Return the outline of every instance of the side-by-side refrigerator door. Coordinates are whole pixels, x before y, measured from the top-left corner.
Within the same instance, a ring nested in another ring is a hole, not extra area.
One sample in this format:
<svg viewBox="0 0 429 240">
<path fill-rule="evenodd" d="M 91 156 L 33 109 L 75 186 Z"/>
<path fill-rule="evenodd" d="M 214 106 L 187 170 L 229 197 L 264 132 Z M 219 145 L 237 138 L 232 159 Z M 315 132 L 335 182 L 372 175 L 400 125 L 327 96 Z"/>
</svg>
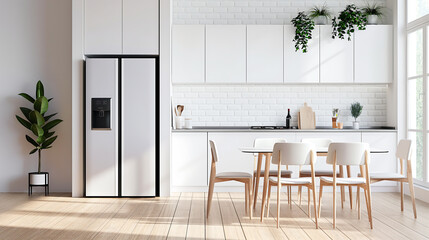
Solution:
<svg viewBox="0 0 429 240">
<path fill-rule="evenodd" d="M 85 174 L 86 196 L 100 197 L 105 196 L 109 197 L 118 195 L 118 111 L 118 59 L 87 58 L 86 62 L 86 90 L 85 94 L 86 114 L 85 124 L 86 130 L 86 148 L 85 165 L 86 169 Z"/>
<path fill-rule="evenodd" d="M 156 196 L 156 64 L 155 59 L 141 59 L 122 59 L 122 182 L 121 186 L 122 190 L 122 196 Z"/>
</svg>

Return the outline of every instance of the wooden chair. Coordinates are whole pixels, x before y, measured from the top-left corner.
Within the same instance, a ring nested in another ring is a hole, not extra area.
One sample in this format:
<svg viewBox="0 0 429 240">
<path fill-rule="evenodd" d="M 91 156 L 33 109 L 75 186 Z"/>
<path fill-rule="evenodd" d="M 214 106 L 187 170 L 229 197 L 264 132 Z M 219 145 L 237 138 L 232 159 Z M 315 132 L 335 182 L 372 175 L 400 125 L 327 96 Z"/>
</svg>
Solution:
<svg viewBox="0 0 429 240">
<path fill-rule="evenodd" d="M 412 144 L 411 140 L 406 140 L 402 139 L 398 144 L 396 152 L 396 156 L 399 160 L 400 164 L 400 173 L 378 172 L 370 173 L 370 177 L 371 183 L 374 183 L 382 181 L 395 181 L 400 183 L 401 193 L 401 211 L 405 210 L 404 209 L 404 194 L 403 183 L 406 182 L 408 183 L 410 190 L 410 195 L 412 200 L 413 206 L 414 217 L 417 218 L 417 217 L 414 188 L 413 183 L 413 179 L 411 163 L 411 144 Z M 403 163 L 405 159 L 407 162 L 407 173 L 405 177 L 404 173 L 404 165 Z M 361 177 L 361 174 L 357 175 Z"/>
<path fill-rule="evenodd" d="M 277 176 L 269 178 L 269 185 L 267 205 L 267 217 L 269 213 L 269 203 L 271 195 L 271 190 L 273 186 L 277 186 L 277 228 L 279 227 L 280 211 L 280 198 L 281 186 L 304 186 L 308 188 L 309 197 L 308 198 L 308 216 L 311 217 L 310 210 L 310 188 L 313 192 L 313 198 L 314 214 L 316 226 L 316 230 L 318 227 L 318 218 L 316 208 L 315 176 L 314 165 L 317 156 L 312 144 L 310 143 L 275 143 L 273 151 L 272 163 L 278 165 Z M 281 177 L 281 165 L 310 165 L 311 169 L 311 178 L 285 178 Z"/>
<path fill-rule="evenodd" d="M 252 203 L 252 190 L 253 192 L 252 183 L 252 176 L 250 173 L 242 172 L 228 172 L 216 173 L 216 164 L 218 161 L 218 156 L 215 142 L 209 140 L 212 157 L 212 160 L 210 177 L 208 198 L 207 207 L 207 218 L 209 217 L 210 209 L 213 195 L 214 185 L 215 183 L 219 182 L 232 181 L 236 181 L 241 182 L 245 184 L 245 205 L 246 213 L 250 212 L 249 213 L 250 219 L 252 218 L 252 210 L 253 212 Z"/>
<path fill-rule="evenodd" d="M 312 143 L 316 149 L 321 148 L 328 148 L 330 143 L 332 143 L 332 140 L 328 138 L 304 138 L 300 141 L 303 142 Z M 332 170 L 315 170 L 315 176 L 318 177 L 331 177 L 334 175 L 333 174 Z M 311 177 L 311 172 L 308 168 L 303 170 L 300 166 L 299 177 Z M 342 208 L 344 207 L 345 195 L 344 187 L 340 187 L 341 193 L 341 204 Z M 352 189 L 353 188 L 349 187 L 350 207 L 352 210 Z M 299 186 L 298 191 L 299 204 L 301 207 L 301 196 L 302 188 L 300 187 Z M 337 177 L 343 177 L 344 175 L 342 167 L 341 166 L 338 173 L 337 171 Z M 347 169 L 348 177 L 350 177 L 350 173 L 349 168 Z"/>
<path fill-rule="evenodd" d="M 286 139 L 282 138 L 258 138 L 254 140 L 254 148 L 268 149 L 272 149 L 273 148 L 275 143 L 286 143 Z M 265 173 L 265 170 L 261 169 L 261 166 L 257 166 L 258 161 L 257 160 L 258 156 L 259 155 L 255 154 L 255 166 L 253 174 L 253 181 L 254 193 L 256 193 L 259 186 L 259 180 L 264 177 Z M 282 170 L 281 173 L 282 177 L 286 178 L 290 178 L 292 173 L 292 171 L 288 170 L 288 166 L 286 166 L 286 170 Z M 269 172 L 269 176 L 277 176 L 277 170 L 270 170 Z M 288 199 L 290 206 L 291 204 L 291 192 L 289 187 L 288 189 Z M 256 206 L 257 197 L 255 194 L 254 197 L 254 209 Z M 261 178 L 257 178 L 257 175 L 258 169 L 260 172 L 260 177 Z M 266 159 L 266 161 L 270 161 L 270 159 Z"/>
<path fill-rule="evenodd" d="M 371 229 L 373 228 L 371 200 L 371 193 L 369 175 L 369 163 L 370 159 L 369 154 L 369 145 L 366 143 L 331 143 L 328 150 L 327 163 L 333 165 L 333 172 L 336 172 L 337 165 L 342 166 L 342 165 L 349 166 L 360 166 L 360 170 L 363 177 L 347 178 L 339 178 L 335 175 L 332 177 L 320 177 L 319 206 L 318 213 L 320 218 L 322 195 L 324 186 L 333 186 L 333 228 L 336 229 L 336 186 L 356 186 L 358 190 L 357 192 L 359 200 L 360 188 L 364 189 L 369 220 Z M 360 220 L 360 199 L 358 202 L 358 217 Z"/>
</svg>

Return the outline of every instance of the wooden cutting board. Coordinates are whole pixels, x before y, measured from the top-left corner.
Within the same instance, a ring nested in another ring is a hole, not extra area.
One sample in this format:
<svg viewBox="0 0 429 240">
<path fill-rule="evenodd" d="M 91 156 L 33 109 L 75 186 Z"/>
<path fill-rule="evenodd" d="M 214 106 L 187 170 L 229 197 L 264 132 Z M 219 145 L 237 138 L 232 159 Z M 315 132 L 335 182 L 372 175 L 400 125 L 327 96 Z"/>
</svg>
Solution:
<svg viewBox="0 0 429 240">
<path fill-rule="evenodd" d="M 307 105 L 307 103 L 304 103 L 304 106 L 300 108 L 300 110 L 298 116 L 298 125 L 299 129 L 315 129 L 316 125 L 315 117 L 315 113 L 313 112 L 312 108 Z"/>
</svg>

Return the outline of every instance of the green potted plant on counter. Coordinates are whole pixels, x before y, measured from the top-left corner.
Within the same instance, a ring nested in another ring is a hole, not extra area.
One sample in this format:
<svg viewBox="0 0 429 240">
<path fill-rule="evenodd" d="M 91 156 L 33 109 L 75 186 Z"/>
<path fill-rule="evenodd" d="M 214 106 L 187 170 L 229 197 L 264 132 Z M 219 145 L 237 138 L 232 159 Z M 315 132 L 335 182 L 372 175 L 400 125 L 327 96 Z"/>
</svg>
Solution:
<svg viewBox="0 0 429 240">
<path fill-rule="evenodd" d="M 295 28 L 295 36 L 293 40 L 295 43 L 295 51 L 298 51 L 300 48 L 303 52 L 303 53 L 307 52 L 308 42 L 308 41 L 312 39 L 312 32 L 315 26 L 314 21 L 303 12 L 299 12 L 297 16 L 291 20 L 291 21 Z"/>
<path fill-rule="evenodd" d="M 332 20 L 332 26 L 333 30 L 332 34 L 332 38 L 337 38 L 344 39 L 346 34 L 348 36 L 348 41 L 351 41 L 351 35 L 355 32 L 356 28 L 359 30 L 365 30 L 366 28 L 367 20 L 366 15 L 362 12 L 353 4 L 347 6 L 346 9 L 340 12 L 338 19 L 335 17 Z"/>
<path fill-rule="evenodd" d="M 46 115 L 51 99 L 46 98 L 44 94 L 44 87 L 41 81 L 38 81 L 36 85 L 36 97 L 34 98 L 25 93 L 20 93 L 19 95 L 26 99 L 32 104 L 32 108 L 20 107 L 23 117 L 16 115 L 16 118 L 20 124 L 32 133 L 33 137 L 25 135 L 26 140 L 31 144 L 33 148 L 29 154 L 38 153 L 38 168 L 37 172 L 29 173 L 29 182 L 30 186 L 35 185 L 44 186 L 49 184 L 48 181 L 47 173 L 41 171 L 42 150 L 50 149 L 57 138 L 57 137 L 52 129 L 63 120 L 58 119 L 51 120 L 57 113 Z"/>
<path fill-rule="evenodd" d="M 361 115 L 363 107 L 359 102 L 354 102 L 356 103 L 351 104 L 351 115 L 354 117 L 355 121 L 353 123 L 353 129 L 359 129 L 359 121 L 358 123 L 357 118 Z"/>
<path fill-rule="evenodd" d="M 362 9 L 363 12 L 366 16 L 368 24 L 373 25 L 377 24 L 379 19 L 380 19 L 384 16 L 383 15 L 382 9 L 384 8 L 380 5 L 376 3 L 371 4 L 367 3 L 367 5 L 363 8 Z"/>
<path fill-rule="evenodd" d="M 325 3 L 324 5 L 320 7 L 316 6 L 311 9 L 310 11 L 310 15 L 309 15 L 314 21 L 316 25 L 326 25 L 331 17 L 331 14 L 329 10 L 326 5 Z"/>
</svg>

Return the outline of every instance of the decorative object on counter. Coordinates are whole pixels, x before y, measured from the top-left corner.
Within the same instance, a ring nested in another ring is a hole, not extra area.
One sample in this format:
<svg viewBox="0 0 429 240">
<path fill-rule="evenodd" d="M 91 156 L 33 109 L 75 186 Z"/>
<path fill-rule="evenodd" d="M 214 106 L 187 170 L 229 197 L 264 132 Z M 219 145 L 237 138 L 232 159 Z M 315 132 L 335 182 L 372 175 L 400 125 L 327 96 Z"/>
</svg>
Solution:
<svg viewBox="0 0 429 240">
<path fill-rule="evenodd" d="M 337 37 L 344 40 L 346 33 L 348 36 L 348 41 L 351 41 L 352 34 L 355 32 L 356 28 L 359 30 L 366 30 L 367 20 L 366 15 L 362 12 L 353 4 L 351 5 L 347 5 L 346 9 L 341 12 L 338 18 L 338 23 L 336 16 L 332 20 L 332 29 L 333 27 L 332 38 L 334 39 Z"/>
<path fill-rule="evenodd" d="M 298 114 L 298 128 L 301 129 L 315 129 L 316 127 L 315 112 L 313 112 L 312 108 L 307 105 L 307 103 L 304 103 L 304 106 L 300 108 L 300 110 Z"/>
<path fill-rule="evenodd" d="M 305 54 L 307 51 L 308 41 L 312 39 L 312 31 L 314 28 L 314 21 L 303 12 L 299 12 L 297 16 L 291 20 L 291 21 L 295 28 L 295 36 L 293 40 L 295 43 L 295 51 L 298 51 L 300 48 Z"/>
<path fill-rule="evenodd" d="M 185 119 L 182 115 L 182 114 L 184 110 L 184 106 L 182 105 L 177 105 L 175 109 L 174 110 L 176 116 L 175 119 L 175 128 L 177 129 L 181 129 L 185 127 Z"/>
<path fill-rule="evenodd" d="M 187 129 L 192 129 L 192 118 L 185 118 L 184 121 L 185 121 L 184 128 Z"/>
<path fill-rule="evenodd" d="M 290 109 L 288 109 L 288 113 L 286 119 L 286 129 L 290 129 L 291 127 L 290 122 L 291 124 L 291 120 Z"/>
<path fill-rule="evenodd" d="M 310 12 L 309 16 L 313 19 L 315 24 L 318 25 L 326 25 L 331 17 L 331 14 L 328 8 L 325 3 L 324 5 L 320 7 L 316 6 L 311 9 Z"/>
<path fill-rule="evenodd" d="M 51 148 L 57 137 L 52 129 L 63 121 L 59 119 L 48 121 L 58 113 L 56 113 L 45 116 L 48 110 L 49 104 L 52 98 L 49 99 L 44 96 L 44 87 L 41 81 L 38 81 L 36 85 L 36 98 L 31 97 L 29 94 L 23 93 L 18 94 L 33 104 L 33 109 L 23 107 L 19 107 L 25 118 L 16 115 L 17 120 L 27 129 L 31 131 L 36 138 L 34 139 L 28 135 L 25 135 L 27 141 L 34 147 L 29 154 L 38 153 L 38 171 L 29 173 L 29 188 L 28 194 L 32 193 L 32 186 L 45 186 L 45 196 L 50 192 L 46 190 L 49 186 L 49 173 L 41 171 L 41 161 L 42 159 L 41 154 L 43 150 Z"/>
<path fill-rule="evenodd" d="M 337 128 L 339 129 L 343 129 L 344 125 L 343 122 L 337 122 Z"/>
<path fill-rule="evenodd" d="M 351 104 L 351 114 L 355 119 L 355 121 L 353 123 L 353 129 L 359 129 L 359 121 L 358 123 L 357 118 L 361 115 L 363 107 L 359 102 L 354 102 L 356 103 Z"/>
<path fill-rule="evenodd" d="M 332 128 L 337 128 L 337 124 L 339 112 L 339 109 L 338 108 L 334 108 L 332 112 Z"/>
<path fill-rule="evenodd" d="M 377 21 L 382 18 L 384 14 L 382 13 L 383 6 L 380 5 L 376 3 L 371 4 L 367 3 L 367 4 L 362 10 L 365 15 L 367 19 L 367 24 L 371 25 L 375 25 L 379 22 Z"/>
</svg>

